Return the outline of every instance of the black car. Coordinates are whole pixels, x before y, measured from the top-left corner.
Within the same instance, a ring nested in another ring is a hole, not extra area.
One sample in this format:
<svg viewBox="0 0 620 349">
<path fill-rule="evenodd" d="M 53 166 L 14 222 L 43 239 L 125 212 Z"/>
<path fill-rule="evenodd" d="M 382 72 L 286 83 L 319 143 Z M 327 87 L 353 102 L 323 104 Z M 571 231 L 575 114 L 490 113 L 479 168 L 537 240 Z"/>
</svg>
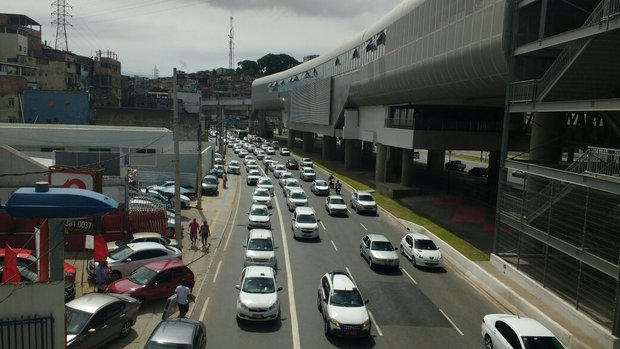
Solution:
<svg viewBox="0 0 620 349">
<path fill-rule="evenodd" d="M 169 318 L 159 323 L 152 333 L 149 339 L 144 347 L 145 349 L 174 348 L 202 349 L 206 347 L 207 338 L 205 326 L 202 322 L 186 318 Z"/>
<path fill-rule="evenodd" d="M 483 167 L 472 167 L 468 172 L 469 175 L 480 177 L 487 177 L 488 175 L 488 169 Z"/>
</svg>

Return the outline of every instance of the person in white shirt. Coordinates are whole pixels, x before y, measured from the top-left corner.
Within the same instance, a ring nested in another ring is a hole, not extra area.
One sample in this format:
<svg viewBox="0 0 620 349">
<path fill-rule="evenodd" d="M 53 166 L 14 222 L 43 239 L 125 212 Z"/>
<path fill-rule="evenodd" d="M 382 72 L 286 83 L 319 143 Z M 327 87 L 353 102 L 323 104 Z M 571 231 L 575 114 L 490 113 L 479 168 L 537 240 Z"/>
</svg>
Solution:
<svg viewBox="0 0 620 349">
<path fill-rule="evenodd" d="M 187 281 L 182 279 L 181 285 L 177 286 L 175 290 L 175 294 L 177 295 L 177 302 L 180 314 L 179 317 L 184 318 L 187 313 L 189 309 L 189 301 L 195 302 L 195 296 L 191 292 L 191 291 L 187 285 Z"/>
</svg>

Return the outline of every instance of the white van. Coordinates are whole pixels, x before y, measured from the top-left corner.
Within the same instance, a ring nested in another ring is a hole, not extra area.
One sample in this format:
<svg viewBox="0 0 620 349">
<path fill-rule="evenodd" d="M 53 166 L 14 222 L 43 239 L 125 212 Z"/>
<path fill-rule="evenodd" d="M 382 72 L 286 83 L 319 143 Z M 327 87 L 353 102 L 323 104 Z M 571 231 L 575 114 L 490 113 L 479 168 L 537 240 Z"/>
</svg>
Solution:
<svg viewBox="0 0 620 349">
<path fill-rule="evenodd" d="M 294 238 L 304 238 L 319 239 L 319 231 L 318 222 L 321 221 L 317 219 L 314 209 L 310 207 L 296 207 L 294 213 L 293 213 L 291 229 L 293 230 Z"/>
</svg>

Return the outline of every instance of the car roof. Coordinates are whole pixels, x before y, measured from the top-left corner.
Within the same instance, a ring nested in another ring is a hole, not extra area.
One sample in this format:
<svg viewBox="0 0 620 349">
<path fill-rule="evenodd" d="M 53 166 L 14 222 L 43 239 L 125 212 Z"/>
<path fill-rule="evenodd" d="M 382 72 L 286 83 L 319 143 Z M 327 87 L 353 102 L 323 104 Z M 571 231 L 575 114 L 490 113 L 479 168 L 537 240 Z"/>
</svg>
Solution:
<svg viewBox="0 0 620 349">
<path fill-rule="evenodd" d="M 287 178 L 286 181 L 286 183 L 293 182 L 298 182 L 296 183 L 300 182 L 295 178 Z"/>
<path fill-rule="evenodd" d="M 302 188 L 297 188 L 297 187 L 295 188 L 291 188 L 290 190 L 290 194 L 292 194 L 298 192 L 302 192 L 306 193 L 305 192 Z"/>
<path fill-rule="evenodd" d="M 367 236 L 373 241 L 389 241 L 384 235 L 380 234 L 369 234 L 365 235 Z"/>
<path fill-rule="evenodd" d="M 315 212 L 313 208 L 304 206 L 299 206 L 295 208 L 295 212 L 298 214 L 315 214 Z"/>
<path fill-rule="evenodd" d="M 249 234 L 249 238 L 252 239 L 262 239 L 273 238 L 273 235 L 271 231 L 266 229 L 252 229 Z"/>
<path fill-rule="evenodd" d="M 352 290 L 357 288 L 355 284 L 351 278 L 345 273 L 337 272 L 339 273 L 334 273 L 331 275 L 332 285 L 334 290 Z"/>
<path fill-rule="evenodd" d="M 201 322 L 199 321 L 186 318 L 168 318 L 168 319 L 161 321 L 153 332 L 149 340 L 151 342 L 153 342 L 187 344 L 193 344 L 194 333 L 196 329 L 203 326 Z"/>
<path fill-rule="evenodd" d="M 155 232 L 139 232 L 132 234 L 132 236 L 134 239 L 139 238 L 158 237 L 162 237 L 163 236 L 159 233 Z"/>
<path fill-rule="evenodd" d="M 135 251 L 142 250 L 148 250 L 153 249 L 164 250 L 167 248 L 159 243 L 153 242 L 133 242 L 135 243 L 131 243 L 127 244 L 128 247 Z"/>
<path fill-rule="evenodd" d="M 275 277 L 274 270 L 273 268 L 266 266 L 249 266 L 245 268 L 245 277 L 259 277 L 263 276 L 270 277 Z"/>
<path fill-rule="evenodd" d="M 513 328 L 519 337 L 526 336 L 547 336 L 554 337 L 553 333 L 537 321 L 533 319 L 525 317 L 521 317 L 517 315 L 507 314 L 489 314 L 484 317 L 489 317 L 496 321 L 500 320 L 505 322 Z"/>
<path fill-rule="evenodd" d="M 259 204 L 252 204 L 250 210 L 251 211 L 255 209 L 259 209 L 262 208 L 267 210 L 269 208 L 265 205 Z"/>
<path fill-rule="evenodd" d="M 66 304 L 66 306 L 77 310 L 84 311 L 90 313 L 94 313 L 99 309 L 107 305 L 117 301 L 122 298 L 114 296 L 114 294 L 91 293 L 87 293 L 82 296 L 71 301 Z"/>
<path fill-rule="evenodd" d="M 176 259 L 169 259 L 165 260 L 161 260 L 148 263 L 144 266 L 150 269 L 159 272 L 172 269 L 184 267 L 186 266 L 184 262 L 180 260 Z"/>
<path fill-rule="evenodd" d="M 255 187 L 254 193 L 258 192 L 261 191 L 259 192 L 264 192 L 269 193 L 269 189 L 264 187 L 257 187 L 256 189 Z"/>
<path fill-rule="evenodd" d="M 412 237 L 413 239 L 418 240 L 432 240 L 431 238 L 426 235 L 425 235 L 421 233 L 408 233 L 407 235 Z"/>
<path fill-rule="evenodd" d="M 302 167 L 302 171 L 313 171 L 314 173 L 314 169 L 311 167 Z"/>
<path fill-rule="evenodd" d="M 329 198 L 327 199 L 337 199 L 337 198 L 345 200 L 340 196 L 338 195 L 331 195 L 327 197 Z"/>
</svg>

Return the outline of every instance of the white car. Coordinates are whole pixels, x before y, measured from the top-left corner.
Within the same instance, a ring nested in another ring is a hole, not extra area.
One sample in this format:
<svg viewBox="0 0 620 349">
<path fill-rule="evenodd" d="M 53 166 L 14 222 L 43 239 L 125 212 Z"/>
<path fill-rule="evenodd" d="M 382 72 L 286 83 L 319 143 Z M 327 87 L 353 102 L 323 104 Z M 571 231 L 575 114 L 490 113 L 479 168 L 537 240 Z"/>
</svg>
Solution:
<svg viewBox="0 0 620 349">
<path fill-rule="evenodd" d="M 272 198 L 271 194 L 268 189 L 264 188 L 256 188 L 252 196 L 252 204 L 266 205 L 267 207 L 271 209 L 272 207 Z"/>
<path fill-rule="evenodd" d="M 300 167 L 313 167 L 313 163 L 311 159 L 309 158 L 302 158 L 300 162 Z"/>
<path fill-rule="evenodd" d="M 493 349 L 512 349 L 543 348 L 562 349 L 564 348 L 552 332 L 537 321 L 533 319 L 509 314 L 488 314 L 483 317 L 481 325 L 481 334 L 485 344 L 485 348 Z"/>
<path fill-rule="evenodd" d="M 321 222 L 316 217 L 315 211 L 310 207 L 296 207 L 292 219 L 291 227 L 295 239 L 300 238 L 306 238 L 319 239 L 319 231 L 318 222 Z"/>
<path fill-rule="evenodd" d="M 314 181 L 316 178 L 316 173 L 315 173 L 313 168 L 304 166 L 305 167 L 302 167 L 300 172 L 299 173 L 299 177 L 304 181 Z"/>
<path fill-rule="evenodd" d="M 176 247 L 178 243 L 174 239 L 172 240 L 162 236 L 160 233 L 154 232 L 139 232 L 132 234 L 131 240 L 122 240 L 107 242 L 108 251 L 112 251 L 122 246 L 130 243 L 143 242 L 153 242 L 158 243 L 162 245 L 168 245 Z"/>
<path fill-rule="evenodd" d="M 272 233 L 270 230 L 262 229 L 254 229 L 249 232 L 247 240 L 243 247 L 245 248 L 244 261 L 244 267 L 252 265 L 258 265 L 267 266 L 277 270 L 277 261 L 275 251 L 278 247 L 274 245 Z"/>
<path fill-rule="evenodd" d="M 299 188 L 301 189 L 291 189 L 289 194 L 286 199 L 287 206 L 289 210 L 289 211 L 293 211 L 296 207 L 301 206 L 308 206 L 308 199 L 303 189 Z"/>
<path fill-rule="evenodd" d="M 240 151 L 239 149 L 238 156 L 241 158 L 246 158 L 244 157 L 248 156 L 248 151 L 243 149 L 241 149 Z"/>
<path fill-rule="evenodd" d="M 288 196 L 289 192 L 292 188 L 301 188 L 301 185 L 297 179 L 293 178 L 290 178 L 285 181 L 285 186 L 284 184 L 283 190 L 285 197 Z"/>
<path fill-rule="evenodd" d="M 240 174 L 240 165 L 238 161 L 236 160 L 231 160 L 228 165 L 227 168 L 227 173 L 230 174 Z"/>
<path fill-rule="evenodd" d="M 293 177 L 293 174 L 289 172 L 282 172 L 284 173 L 280 174 L 279 181 L 279 186 L 283 188 L 285 184 L 286 180 Z"/>
<path fill-rule="evenodd" d="M 272 147 L 268 147 L 266 151 L 268 155 L 275 155 L 276 153 L 275 149 Z"/>
<path fill-rule="evenodd" d="M 248 229 L 262 228 L 267 229 L 271 229 L 271 225 L 270 220 L 271 213 L 269 213 L 267 205 L 259 205 L 253 204 L 248 214 Z"/>
<path fill-rule="evenodd" d="M 370 338 L 371 329 L 371 320 L 366 305 L 369 302 L 363 298 L 357 286 L 349 274 L 345 271 L 334 271 L 325 274 L 321 279 L 318 287 L 317 304 L 318 309 L 322 313 L 324 322 L 324 333 L 326 337 L 333 336 Z"/>
<path fill-rule="evenodd" d="M 288 148 L 284 147 L 280 149 L 280 155 L 285 156 L 290 156 L 290 152 Z"/>
<path fill-rule="evenodd" d="M 268 164 L 269 162 L 273 161 L 272 157 L 267 155 L 263 159 L 263 166 Z"/>
<path fill-rule="evenodd" d="M 280 306 L 277 293 L 283 288 L 277 286 L 275 272 L 273 268 L 264 266 L 249 266 L 243 269 L 241 276 L 241 284 L 234 287 L 240 291 L 237 301 L 237 317 L 245 320 L 262 321 L 277 320 L 280 315 Z"/>
<path fill-rule="evenodd" d="M 254 169 L 255 170 L 250 170 L 247 175 L 246 184 L 249 185 L 257 185 L 258 181 L 260 177 L 260 174 L 258 170 Z"/>
<path fill-rule="evenodd" d="M 154 261 L 173 259 L 182 259 L 182 253 L 179 249 L 175 247 L 154 242 L 139 242 L 123 245 L 108 253 L 107 262 L 111 272 L 111 279 L 116 280 L 124 276 L 128 275 L 136 269 L 144 265 Z M 88 274 L 94 276 L 96 265 L 99 263 L 91 260 L 88 266 Z"/>
<path fill-rule="evenodd" d="M 442 255 L 439 249 L 429 237 L 420 233 L 409 233 L 403 237 L 400 243 L 400 253 L 405 256 L 411 259 L 413 266 L 436 267 L 442 267 Z"/>
<path fill-rule="evenodd" d="M 275 167 L 280 164 L 280 162 L 276 160 L 274 160 L 270 162 L 268 166 L 269 167 L 269 171 L 274 172 L 275 172 Z"/>
<path fill-rule="evenodd" d="M 324 180 L 314 180 L 311 186 L 311 191 L 316 195 L 328 195 L 330 194 L 330 190 L 328 182 Z"/>
<path fill-rule="evenodd" d="M 257 185 L 259 188 L 263 188 L 269 190 L 270 194 L 273 195 L 274 195 L 274 188 L 273 183 L 269 177 L 264 176 L 259 178 Z"/>
<path fill-rule="evenodd" d="M 351 208 L 355 210 L 357 213 L 364 212 L 371 212 L 375 214 L 377 213 L 377 206 L 376 202 L 374 198 L 370 193 L 364 192 L 358 192 L 353 193 L 351 198 L 350 203 Z"/>
<path fill-rule="evenodd" d="M 367 260 L 371 269 L 376 266 L 391 267 L 397 269 L 399 266 L 399 257 L 396 250 L 390 242 L 385 236 L 378 234 L 368 234 L 363 237 L 360 243 L 360 255 Z"/>
<path fill-rule="evenodd" d="M 348 216 L 348 209 L 346 203 L 342 197 L 337 195 L 327 196 L 325 203 L 325 208 L 330 216 L 335 215 L 341 215 Z"/>
<path fill-rule="evenodd" d="M 276 178 L 280 178 L 281 174 L 288 171 L 286 168 L 286 166 L 282 164 L 276 164 L 278 165 L 274 166 L 274 171 L 273 171 L 275 179 Z"/>
<path fill-rule="evenodd" d="M 248 162 L 252 161 L 256 162 L 257 161 L 255 156 L 253 155 L 248 154 L 244 159 L 244 164 L 247 165 L 248 163 Z"/>
<path fill-rule="evenodd" d="M 260 150 L 258 152 L 257 150 L 256 157 L 258 160 L 262 160 L 264 157 L 265 156 L 267 155 L 264 151 Z"/>
</svg>

